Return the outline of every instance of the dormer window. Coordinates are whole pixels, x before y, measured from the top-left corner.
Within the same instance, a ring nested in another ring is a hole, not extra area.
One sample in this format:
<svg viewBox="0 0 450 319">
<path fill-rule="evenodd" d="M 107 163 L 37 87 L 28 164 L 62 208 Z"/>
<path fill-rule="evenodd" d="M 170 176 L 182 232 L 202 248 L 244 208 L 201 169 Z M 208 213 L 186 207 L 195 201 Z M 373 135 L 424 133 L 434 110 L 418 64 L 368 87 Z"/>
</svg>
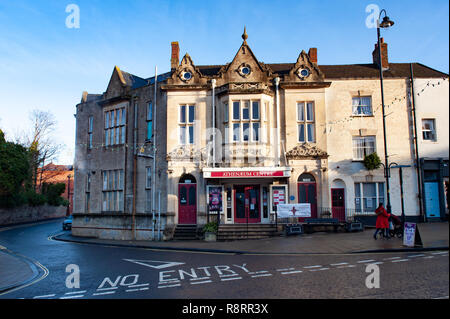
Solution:
<svg viewBox="0 0 450 319">
<path fill-rule="evenodd" d="M 297 74 L 299 78 L 303 80 L 303 79 L 307 78 L 310 74 L 310 70 L 309 69 L 305 67 L 302 67 L 298 69 Z"/>
</svg>

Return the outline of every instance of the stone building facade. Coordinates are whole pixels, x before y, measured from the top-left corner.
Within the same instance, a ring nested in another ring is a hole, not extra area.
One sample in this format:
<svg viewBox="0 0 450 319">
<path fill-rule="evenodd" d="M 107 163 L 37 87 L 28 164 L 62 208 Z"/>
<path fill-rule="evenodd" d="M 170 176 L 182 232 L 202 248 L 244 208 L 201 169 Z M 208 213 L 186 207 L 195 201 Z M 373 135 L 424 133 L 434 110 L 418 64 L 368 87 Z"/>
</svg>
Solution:
<svg viewBox="0 0 450 319">
<path fill-rule="evenodd" d="M 172 42 L 171 68 L 169 72 L 144 79 L 115 68 L 106 91 L 102 94 L 84 94 L 77 108 L 74 211 L 73 235 L 105 238 L 149 240 L 171 239 L 177 225 L 196 225 L 199 229 L 209 221 L 220 219 L 221 224 L 272 224 L 275 220 L 275 212 L 277 203 L 311 203 L 311 217 L 331 216 L 345 222 L 356 214 L 372 216 L 377 202 L 386 202 L 386 187 L 383 169 L 368 171 L 362 163 L 364 156 L 376 152 L 383 161 L 384 153 L 379 74 L 377 63 L 345 65 L 318 65 L 317 48 L 301 51 L 296 62 L 279 64 L 266 64 L 258 60 L 247 42 L 247 35 L 244 31 L 242 44 L 231 62 L 221 65 L 197 65 L 187 53 L 179 60 L 179 44 Z M 411 166 L 403 168 L 404 211 L 409 218 L 421 219 L 419 188 L 417 181 L 414 126 L 410 63 L 388 63 L 387 44 L 383 43 L 383 63 L 389 66 L 384 75 L 388 155 L 390 162 Z M 415 81 L 440 81 L 439 89 L 429 88 L 429 95 L 446 95 L 430 107 L 438 113 L 448 111 L 448 75 L 417 63 L 413 63 Z M 400 214 L 400 180 L 393 167 L 390 178 L 392 207 L 395 213 Z M 445 145 L 448 155 L 448 131 Z"/>
</svg>

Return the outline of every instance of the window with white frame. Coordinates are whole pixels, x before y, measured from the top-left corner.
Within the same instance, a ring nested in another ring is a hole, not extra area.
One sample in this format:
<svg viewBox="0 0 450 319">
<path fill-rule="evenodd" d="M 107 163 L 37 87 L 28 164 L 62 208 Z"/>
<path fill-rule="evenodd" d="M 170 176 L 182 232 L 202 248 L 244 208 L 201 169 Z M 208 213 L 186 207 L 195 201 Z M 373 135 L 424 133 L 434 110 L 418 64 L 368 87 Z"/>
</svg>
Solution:
<svg viewBox="0 0 450 319">
<path fill-rule="evenodd" d="M 422 119 L 422 132 L 423 140 L 430 141 L 437 141 L 436 136 L 435 119 Z"/>
<path fill-rule="evenodd" d="M 376 141 L 375 136 L 354 136 L 353 139 L 353 160 L 360 161 L 364 160 L 364 157 L 373 153 L 376 152 Z"/>
<path fill-rule="evenodd" d="M 105 140 L 105 146 L 111 146 L 116 145 L 125 144 L 125 140 L 126 114 L 126 110 L 123 106 L 123 108 L 119 108 L 112 110 L 106 111 L 104 116 L 105 122 L 104 136 Z"/>
<path fill-rule="evenodd" d="M 241 100 L 239 101 L 233 101 L 233 111 L 232 122 L 233 138 L 233 142 L 258 142 L 260 139 L 260 100 Z"/>
<path fill-rule="evenodd" d="M 309 142 L 314 143 L 316 139 L 315 138 L 315 123 L 314 106 L 314 102 L 297 102 L 297 114 L 298 136 L 298 142 Z"/>
<path fill-rule="evenodd" d="M 103 211 L 113 211 L 117 212 L 119 211 L 123 211 L 124 207 L 123 208 L 124 202 L 123 203 L 124 195 L 123 197 L 124 181 L 124 170 L 106 170 L 102 172 L 102 177 L 103 181 L 102 186 L 103 193 L 102 208 Z"/>
<path fill-rule="evenodd" d="M 179 110 L 179 143 L 182 145 L 190 144 L 194 144 L 194 132 L 195 110 L 195 105 L 190 105 L 184 104 L 186 105 L 180 105 Z"/>
<path fill-rule="evenodd" d="M 380 203 L 384 203 L 385 193 L 384 188 L 384 182 L 374 182 L 372 183 L 355 183 L 355 208 L 356 212 L 374 212 Z"/>
<path fill-rule="evenodd" d="M 370 96 L 359 96 L 357 97 L 353 97 L 352 100 L 352 106 L 353 110 L 352 111 L 353 115 L 360 116 L 369 116 L 373 115 L 372 110 L 372 100 Z"/>
</svg>

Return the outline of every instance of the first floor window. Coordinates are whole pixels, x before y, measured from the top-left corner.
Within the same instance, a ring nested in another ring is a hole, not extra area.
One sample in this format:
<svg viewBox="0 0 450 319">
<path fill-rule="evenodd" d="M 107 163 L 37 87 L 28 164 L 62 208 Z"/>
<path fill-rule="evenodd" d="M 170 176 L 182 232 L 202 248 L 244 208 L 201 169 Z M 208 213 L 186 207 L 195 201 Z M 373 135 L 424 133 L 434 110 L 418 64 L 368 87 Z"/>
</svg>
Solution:
<svg viewBox="0 0 450 319">
<path fill-rule="evenodd" d="M 195 105 L 180 105 L 180 109 L 179 112 L 180 116 L 179 121 L 179 141 L 181 145 L 194 144 L 194 132 L 195 110 Z"/>
<path fill-rule="evenodd" d="M 125 144 L 125 136 L 126 116 L 126 112 L 125 108 L 117 108 L 119 109 L 112 110 L 105 112 L 105 125 L 104 132 L 105 142 L 105 146 L 110 146 L 114 145 Z"/>
<path fill-rule="evenodd" d="M 314 106 L 314 102 L 297 102 L 297 114 L 298 136 L 298 142 L 306 142 L 315 143 L 315 125 Z"/>
<path fill-rule="evenodd" d="M 353 97 L 352 100 L 353 115 L 365 116 L 369 116 L 372 115 L 372 111 L 371 98 L 370 96 L 361 96 L 357 97 Z"/>
<path fill-rule="evenodd" d="M 353 160 L 364 160 L 364 157 L 373 153 L 377 151 L 376 150 L 375 136 L 356 136 L 354 137 L 353 138 Z"/>
<path fill-rule="evenodd" d="M 422 132 L 423 140 L 432 141 L 436 141 L 436 135 L 435 124 L 435 120 L 433 119 L 422 119 Z"/>
<path fill-rule="evenodd" d="M 355 183 L 355 206 L 356 212 L 374 212 L 380 203 L 384 203 L 384 182 L 376 182 L 374 183 Z"/>
<path fill-rule="evenodd" d="M 102 204 L 102 211 L 123 211 L 123 205 L 124 175 L 123 170 L 106 170 L 102 172 L 103 185 L 102 186 L 103 193 Z"/>
</svg>

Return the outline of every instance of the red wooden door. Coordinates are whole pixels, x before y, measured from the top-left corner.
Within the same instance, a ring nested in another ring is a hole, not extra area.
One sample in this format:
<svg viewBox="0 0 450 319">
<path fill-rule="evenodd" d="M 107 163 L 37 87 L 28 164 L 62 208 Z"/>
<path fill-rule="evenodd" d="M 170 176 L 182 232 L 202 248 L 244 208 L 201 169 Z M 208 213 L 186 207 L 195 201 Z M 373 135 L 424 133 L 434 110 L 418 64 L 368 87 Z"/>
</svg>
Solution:
<svg viewBox="0 0 450 319">
<path fill-rule="evenodd" d="M 196 184 L 186 184 L 180 183 L 178 192 L 179 196 L 178 195 L 179 201 L 179 205 L 178 216 L 179 214 L 178 223 L 181 224 L 196 224 Z"/>
<path fill-rule="evenodd" d="M 316 184 L 315 182 L 311 183 L 305 182 L 302 182 L 298 183 L 298 203 L 310 203 L 311 207 L 311 218 L 317 218 L 317 203 Z M 305 218 L 299 218 L 299 222 L 303 222 Z"/>
<path fill-rule="evenodd" d="M 343 188 L 332 188 L 331 190 L 332 204 L 332 217 L 335 218 L 339 219 L 339 221 L 344 222 L 345 220 L 345 200 L 344 193 L 345 193 Z"/>
<path fill-rule="evenodd" d="M 235 204 L 234 206 L 235 210 L 234 223 L 261 223 L 260 206 L 259 204 L 260 200 L 260 190 L 259 186 L 242 186 L 240 185 L 235 187 Z"/>
</svg>

